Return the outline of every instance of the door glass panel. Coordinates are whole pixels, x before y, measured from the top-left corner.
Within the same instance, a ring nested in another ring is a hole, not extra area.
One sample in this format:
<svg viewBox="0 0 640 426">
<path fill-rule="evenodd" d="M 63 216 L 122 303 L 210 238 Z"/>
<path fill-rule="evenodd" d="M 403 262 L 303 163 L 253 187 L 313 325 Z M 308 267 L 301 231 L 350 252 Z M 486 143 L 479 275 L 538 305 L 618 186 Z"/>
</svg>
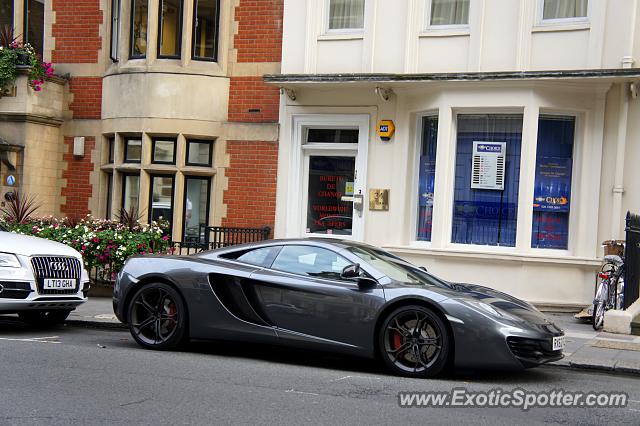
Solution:
<svg viewBox="0 0 640 426">
<path fill-rule="evenodd" d="M 306 246 L 284 246 L 274 261 L 272 268 L 273 269 L 296 274 L 333 279 L 340 279 L 340 274 L 345 267 L 351 264 L 349 261 L 332 251 L 318 247 Z"/>
<path fill-rule="evenodd" d="M 343 201 L 342 197 L 352 197 L 354 191 L 355 157 L 337 156 L 309 156 L 309 174 L 307 220 L 306 233 L 346 235 L 352 235 L 353 201 Z"/>
</svg>

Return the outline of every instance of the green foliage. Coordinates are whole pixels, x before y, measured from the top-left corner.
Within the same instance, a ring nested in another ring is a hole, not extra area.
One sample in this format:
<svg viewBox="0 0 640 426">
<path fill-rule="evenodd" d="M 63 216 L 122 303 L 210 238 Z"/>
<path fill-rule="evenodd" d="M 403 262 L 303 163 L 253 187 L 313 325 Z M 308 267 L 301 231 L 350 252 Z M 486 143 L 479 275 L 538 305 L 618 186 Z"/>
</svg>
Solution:
<svg viewBox="0 0 640 426">
<path fill-rule="evenodd" d="M 14 37 L 12 27 L 5 26 L 0 31 L 0 97 L 3 90 L 8 88 L 15 81 L 17 74 L 18 66 L 24 66 L 29 68 L 29 86 L 35 91 L 40 91 L 44 83 L 45 77 L 53 76 L 54 70 L 50 63 L 42 62 L 30 44 L 23 44 Z"/>
<path fill-rule="evenodd" d="M 168 234 L 169 223 L 163 220 L 149 224 L 142 224 L 138 221 L 130 227 L 117 221 L 97 219 L 89 216 L 79 221 L 75 226 L 70 226 L 66 219 L 57 219 L 52 217 L 39 219 L 20 224 L 14 223 L 3 224 L 8 230 L 22 234 L 35 236 L 59 242 L 70 246 L 77 250 L 82 256 L 87 270 L 98 269 L 102 279 L 112 280 L 128 258 L 133 255 L 164 254 L 173 252 Z"/>
<path fill-rule="evenodd" d="M 11 224 L 23 224 L 28 222 L 31 218 L 31 217 L 40 206 L 35 197 L 29 196 L 15 190 L 8 194 L 9 196 L 4 206 L 0 211 L 4 216 L 4 221 L 5 221 Z"/>
</svg>

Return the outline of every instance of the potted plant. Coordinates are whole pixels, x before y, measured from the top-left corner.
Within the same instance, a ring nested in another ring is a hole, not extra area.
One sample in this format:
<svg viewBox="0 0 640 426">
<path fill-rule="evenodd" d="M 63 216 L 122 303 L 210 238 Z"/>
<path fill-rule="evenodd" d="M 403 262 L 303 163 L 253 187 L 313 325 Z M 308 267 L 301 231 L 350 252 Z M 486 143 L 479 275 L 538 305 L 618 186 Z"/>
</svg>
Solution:
<svg viewBox="0 0 640 426">
<path fill-rule="evenodd" d="M 15 37 L 13 29 L 9 26 L 0 27 L 0 95 L 12 85 L 16 78 L 19 67 L 27 69 L 29 73 L 28 77 L 29 85 L 34 91 L 41 91 L 45 78 L 53 75 L 54 69 L 50 63 L 42 62 L 30 44 L 24 44 Z"/>
</svg>

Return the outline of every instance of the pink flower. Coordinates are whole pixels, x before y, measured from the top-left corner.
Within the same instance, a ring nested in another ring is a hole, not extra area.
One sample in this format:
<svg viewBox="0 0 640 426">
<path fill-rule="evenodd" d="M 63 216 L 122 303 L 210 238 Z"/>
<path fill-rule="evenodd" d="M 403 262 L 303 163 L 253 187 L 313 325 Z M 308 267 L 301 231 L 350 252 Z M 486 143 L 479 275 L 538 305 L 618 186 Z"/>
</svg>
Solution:
<svg viewBox="0 0 640 426">
<path fill-rule="evenodd" d="M 168 241 L 169 239 L 170 238 L 166 235 L 161 238 L 165 241 Z"/>
</svg>

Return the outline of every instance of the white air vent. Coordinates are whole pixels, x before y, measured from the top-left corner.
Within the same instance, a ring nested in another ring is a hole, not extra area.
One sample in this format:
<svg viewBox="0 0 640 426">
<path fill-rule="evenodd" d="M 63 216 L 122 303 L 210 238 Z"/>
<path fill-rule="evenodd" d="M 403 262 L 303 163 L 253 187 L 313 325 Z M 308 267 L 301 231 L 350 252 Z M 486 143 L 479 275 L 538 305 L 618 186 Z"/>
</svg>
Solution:
<svg viewBox="0 0 640 426">
<path fill-rule="evenodd" d="M 506 154 L 506 142 L 491 142 L 473 141 L 473 152 L 471 182 L 471 189 L 504 190 Z"/>
</svg>

